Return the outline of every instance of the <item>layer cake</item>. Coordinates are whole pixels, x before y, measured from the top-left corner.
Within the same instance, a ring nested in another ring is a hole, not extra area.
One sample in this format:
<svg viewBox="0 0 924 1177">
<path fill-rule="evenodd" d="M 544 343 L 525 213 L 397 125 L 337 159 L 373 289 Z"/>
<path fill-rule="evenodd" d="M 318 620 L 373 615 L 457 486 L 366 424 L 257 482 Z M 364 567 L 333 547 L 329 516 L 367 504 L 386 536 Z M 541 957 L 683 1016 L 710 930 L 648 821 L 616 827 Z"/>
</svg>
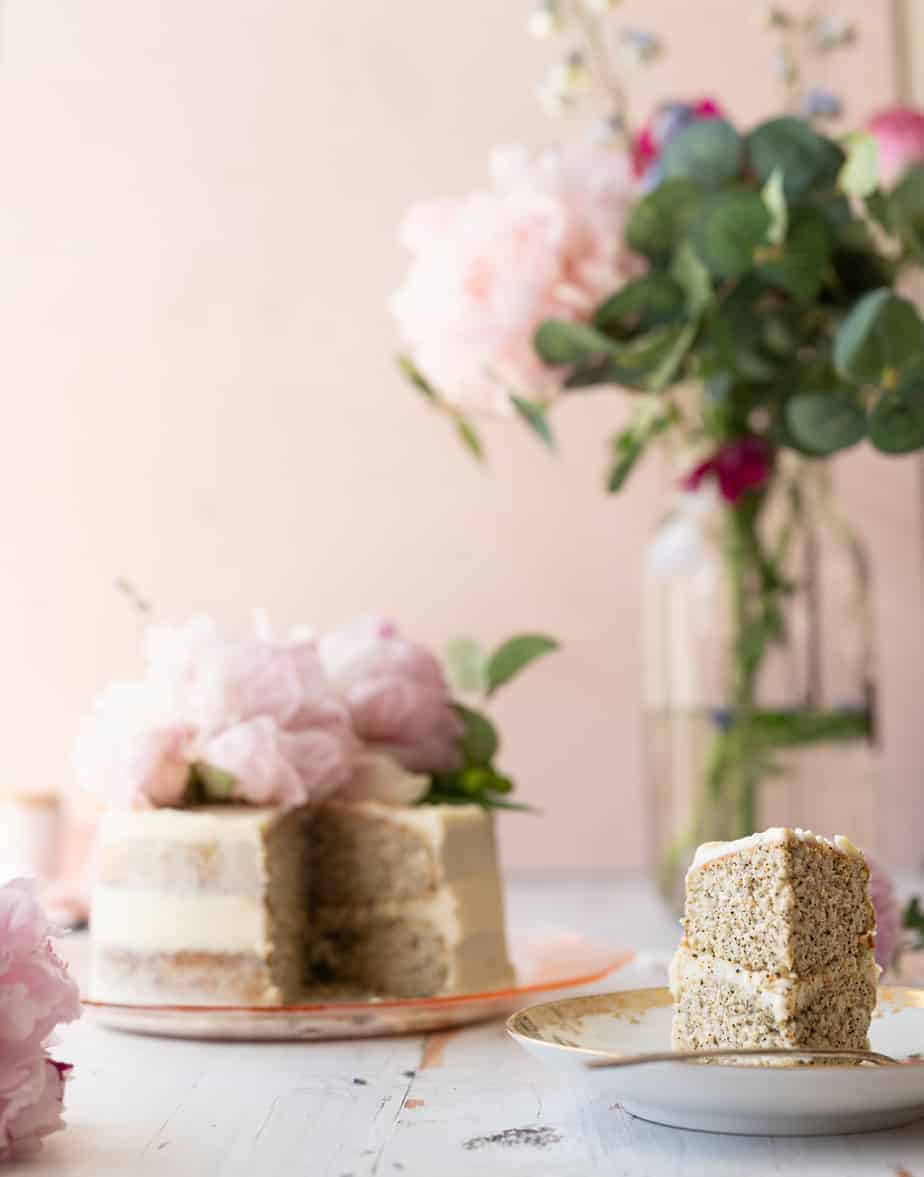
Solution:
<svg viewBox="0 0 924 1177">
<path fill-rule="evenodd" d="M 674 1049 L 691 1050 L 727 1047 L 866 1048 L 879 971 L 874 958 L 874 912 L 867 893 L 869 871 L 861 853 L 842 837 L 829 841 L 802 830 L 773 829 L 730 843 L 708 843 L 699 848 L 687 876 L 683 939 L 671 963 L 670 984 L 675 1003 L 672 1036 Z"/>
</svg>

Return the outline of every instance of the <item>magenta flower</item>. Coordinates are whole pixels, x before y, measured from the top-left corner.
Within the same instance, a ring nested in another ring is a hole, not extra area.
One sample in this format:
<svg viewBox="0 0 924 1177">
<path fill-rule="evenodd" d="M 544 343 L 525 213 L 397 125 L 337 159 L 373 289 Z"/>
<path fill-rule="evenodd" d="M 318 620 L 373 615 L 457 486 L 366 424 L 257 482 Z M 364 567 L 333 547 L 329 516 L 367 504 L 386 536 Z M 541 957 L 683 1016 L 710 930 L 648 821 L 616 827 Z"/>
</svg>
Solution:
<svg viewBox="0 0 924 1177">
<path fill-rule="evenodd" d="M 429 650 L 400 636 L 392 623 L 374 617 L 343 626 L 320 639 L 320 652 L 326 671 L 345 698 L 356 734 L 369 751 L 388 754 L 411 772 L 429 774 L 454 771 L 459 765 L 458 743 L 463 727 L 453 707 L 451 697 L 438 659 Z"/>
<path fill-rule="evenodd" d="M 896 106 L 873 116 L 868 125 L 868 129 L 877 141 L 879 153 L 879 179 L 882 187 L 890 187 L 899 180 L 904 172 L 914 164 L 924 161 L 924 113 L 907 106 Z"/>
<path fill-rule="evenodd" d="M 721 495 L 729 503 L 737 503 L 746 492 L 760 488 L 768 481 L 772 468 L 772 452 L 769 446 L 763 439 L 756 436 L 747 436 L 735 441 L 726 443 L 686 475 L 682 484 L 686 491 L 696 490 L 706 477 L 714 477 L 717 481 Z"/>
<path fill-rule="evenodd" d="M 899 946 L 901 931 L 901 913 L 892 882 L 888 875 L 876 863 L 866 856 L 870 872 L 869 893 L 876 917 L 876 937 L 875 952 L 877 962 L 883 970 L 887 970 L 895 959 Z"/>
</svg>

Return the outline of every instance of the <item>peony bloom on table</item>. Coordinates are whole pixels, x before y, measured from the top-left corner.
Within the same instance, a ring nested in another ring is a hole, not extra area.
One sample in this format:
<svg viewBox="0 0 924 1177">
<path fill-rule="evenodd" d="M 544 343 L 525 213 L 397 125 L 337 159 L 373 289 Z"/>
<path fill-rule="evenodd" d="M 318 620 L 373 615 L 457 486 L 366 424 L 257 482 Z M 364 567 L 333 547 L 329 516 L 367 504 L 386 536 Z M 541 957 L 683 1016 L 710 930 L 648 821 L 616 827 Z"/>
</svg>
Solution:
<svg viewBox="0 0 924 1177">
<path fill-rule="evenodd" d="M 103 791 L 118 805 L 182 805 L 195 765 L 214 770 L 226 797 L 258 804 L 296 805 L 330 795 L 350 778 L 358 748 L 346 706 L 328 683 L 314 642 L 276 642 L 260 638 L 232 639 L 222 635 L 213 621 L 201 618 L 179 627 L 158 626 L 149 631 L 146 642 L 146 670 L 141 681 L 113 685 L 101 696 L 94 713 L 81 728 L 76 751 L 76 769 L 86 787 Z"/>
<path fill-rule="evenodd" d="M 70 1067 L 52 1060 L 46 1053 L 47 1039 L 56 1025 L 77 1019 L 81 1014 L 78 988 L 51 946 L 48 921 L 36 895 L 36 883 L 26 879 L 15 879 L 0 887 L 0 1160 L 17 1158 L 35 1152 L 44 1136 L 62 1127 L 63 1084 Z"/>
<path fill-rule="evenodd" d="M 401 637 L 394 626 L 383 619 L 372 617 L 339 628 L 321 638 L 320 651 L 324 666 L 348 705 L 354 729 L 369 751 L 389 755 L 411 773 L 434 774 L 454 771 L 460 764 L 458 744 L 463 726 L 452 705 L 451 697 L 438 659 L 428 650 Z"/>
<path fill-rule="evenodd" d="M 924 113 L 910 107 L 896 106 L 878 114 L 869 121 L 868 128 L 878 144 L 879 164 L 879 179 L 882 186 L 888 188 L 894 185 L 910 166 L 924 161 Z"/>
<path fill-rule="evenodd" d="M 632 194 L 625 157 L 620 153 L 586 143 L 530 157 L 525 148 L 496 149 L 491 158 L 492 188 L 458 199 L 448 199 L 413 207 L 404 224 L 401 238 L 414 255 L 409 274 L 392 301 L 392 309 L 412 360 L 447 401 L 468 409 L 508 412 L 511 391 L 542 397 L 556 392 L 561 378 L 538 359 L 531 342 L 537 326 L 547 318 L 575 320 L 588 318 L 596 303 L 635 270 L 637 263 L 622 245 L 622 227 Z"/>
</svg>

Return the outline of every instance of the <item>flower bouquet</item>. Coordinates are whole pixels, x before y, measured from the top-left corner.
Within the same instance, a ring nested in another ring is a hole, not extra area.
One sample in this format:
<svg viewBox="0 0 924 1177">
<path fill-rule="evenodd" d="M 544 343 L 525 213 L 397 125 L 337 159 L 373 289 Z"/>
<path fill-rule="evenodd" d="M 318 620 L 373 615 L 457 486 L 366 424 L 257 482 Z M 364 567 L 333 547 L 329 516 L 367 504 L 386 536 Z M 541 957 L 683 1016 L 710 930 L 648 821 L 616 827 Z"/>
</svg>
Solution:
<svg viewBox="0 0 924 1177">
<path fill-rule="evenodd" d="M 887 111 L 864 129 L 833 133 L 822 128 L 841 114 L 838 97 L 809 84 L 813 58 L 851 47 L 856 31 L 836 17 L 800 19 L 781 4 L 759 5 L 783 87 L 783 112 L 753 127 L 737 127 L 719 102 L 709 99 L 664 104 L 645 125 L 633 125 L 628 100 L 632 72 L 665 50 L 644 30 L 611 28 L 606 0 L 542 0 L 530 24 L 537 35 L 571 37 L 573 46 L 541 87 L 546 104 L 564 110 L 598 95 L 604 114 L 596 137 L 531 158 L 521 150 L 495 152 L 491 190 L 411 210 L 403 233 L 414 260 L 393 308 L 407 348 L 400 365 L 430 405 L 447 416 L 470 451 L 482 456 L 481 419 L 489 412 L 519 419 L 548 447 L 554 447 L 553 410 L 591 391 L 614 390 L 632 399 L 631 422 L 610 440 L 606 488 L 621 492 L 643 455 L 657 443 L 672 454 L 686 539 L 674 528 L 658 555 L 691 551 L 690 532 L 712 544 L 716 573 L 706 597 L 722 619 L 715 638 L 721 669 L 708 700 L 696 697 L 709 739 L 686 742 L 698 782 L 662 844 L 663 882 L 670 888 L 697 841 L 746 835 L 757 825 L 758 790 L 794 748 L 871 739 L 873 719 L 867 642 L 854 658 L 858 690 L 843 707 L 822 688 L 820 552 L 825 526 L 847 554 L 854 612 L 844 631 L 863 633 L 868 624 L 867 571 L 862 546 L 833 506 L 823 459 L 866 441 L 884 455 L 904 454 L 924 447 L 924 324 L 914 304 L 898 292 L 905 269 L 924 260 L 924 120 L 913 111 Z M 801 665 L 789 698 L 774 696 L 775 662 L 794 653 Z M 682 607 L 693 598 L 689 584 L 672 604 Z"/>
</svg>

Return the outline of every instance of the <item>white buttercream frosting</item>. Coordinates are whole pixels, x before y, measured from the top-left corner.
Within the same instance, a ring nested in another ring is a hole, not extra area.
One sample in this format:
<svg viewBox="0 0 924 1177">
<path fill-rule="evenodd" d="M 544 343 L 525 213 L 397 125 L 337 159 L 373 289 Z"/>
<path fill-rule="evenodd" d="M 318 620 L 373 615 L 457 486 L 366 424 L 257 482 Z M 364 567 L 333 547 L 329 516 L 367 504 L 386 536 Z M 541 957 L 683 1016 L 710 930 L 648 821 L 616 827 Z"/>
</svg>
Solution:
<svg viewBox="0 0 924 1177">
<path fill-rule="evenodd" d="M 862 857 L 861 851 L 842 835 L 837 835 L 832 839 L 828 839 L 809 831 L 797 828 L 775 827 L 732 841 L 720 841 L 704 843 L 697 848 L 689 872 L 697 870 L 707 863 L 727 855 L 743 852 L 757 847 L 784 842 L 791 836 L 805 842 L 821 844 L 851 857 Z"/>
</svg>

